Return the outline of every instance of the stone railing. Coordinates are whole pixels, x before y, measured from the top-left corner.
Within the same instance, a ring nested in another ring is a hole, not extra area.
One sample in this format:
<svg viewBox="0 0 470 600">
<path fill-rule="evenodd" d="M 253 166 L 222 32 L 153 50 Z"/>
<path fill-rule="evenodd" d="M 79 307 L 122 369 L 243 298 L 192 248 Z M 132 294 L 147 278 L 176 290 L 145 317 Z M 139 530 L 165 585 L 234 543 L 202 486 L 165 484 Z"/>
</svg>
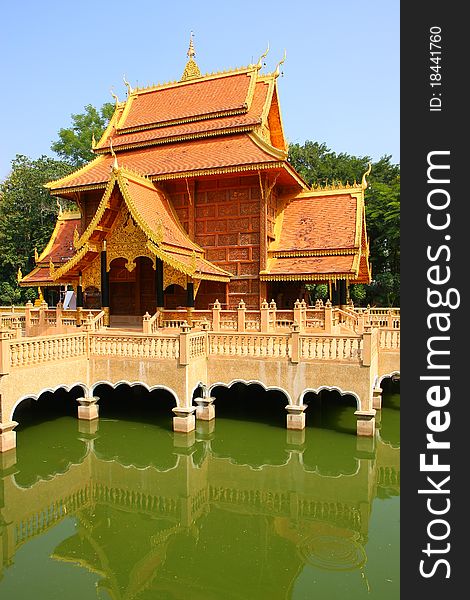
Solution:
<svg viewBox="0 0 470 600">
<path fill-rule="evenodd" d="M 398 330 L 400 329 L 400 308 L 353 308 L 354 312 L 364 318 L 364 326 L 391 328 Z"/>
<path fill-rule="evenodd" d="M 276 358 L 290 356 L 290 334 L 281 334 L 233 333 L 221 333 L 208 332 L 208 355 L 235 356 L 268 357 Z"/>
<path fill-rule="evenodd" d="M 362 359 L 363 341 L 361 336 L 322 336 L 308 335 L 300 337 L 299 358 L 307 360 L 326 360 L 358 362 Z"/>
<path fill-rule="evenodd" d="M 389 350 L 394 351 L 398 351 L 400 348 L 400 330 L 393 328 L 381 328 L 379 331 L 379 345 L 380 349 L 385 351 Z"/>
<path fill-rule="evenodd" d="M 143 320 L 143 334 L 153 334 L 158 331 L 158 327 L 160 314 L 158 310 L 152 317 L 148 312 L 144 315 Z"/>
<path fill-rule="evenodd" d="M 29 366 L 47 362 L 65 360 L 63 359 L 75 358 L 86 355 L 86 334 L 81 332 L 73 334 L 61 334 L 61 335 L 18 339 L 9 341 L 9 366 L 12 368 Z"/>
<path fill-rule="evenodd" d="M 106 356 L 136 358 L 169 359 L 179 358 L 179 340 L 177 335 L 165 334 L 160 334 L 157 336 L 152 336 L 136 333 L 128 334 L 114 334 L 97 333 L 90 335 L 89 349 L 90 356 Z"/>
</svg>

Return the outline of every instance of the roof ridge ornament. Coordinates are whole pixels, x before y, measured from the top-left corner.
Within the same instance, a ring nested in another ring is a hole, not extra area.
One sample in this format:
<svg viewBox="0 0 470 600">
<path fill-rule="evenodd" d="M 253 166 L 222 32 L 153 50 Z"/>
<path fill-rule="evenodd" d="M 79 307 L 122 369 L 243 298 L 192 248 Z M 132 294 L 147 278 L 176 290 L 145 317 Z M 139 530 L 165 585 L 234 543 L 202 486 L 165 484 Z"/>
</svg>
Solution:
<svg viewBox="0 0 470 600">
<path fill-rule="evenodd" d="M 112 138 L 110 141 L 110 150 L 111 154 L 114 159 L 112 167 L 112 171 L 115 172 L 119 170 L 119 167 L 117 157 L 112 144 Z"/>
<path fill-rule="evenodd" d="M 280 70 L 280 66 L 285 62 L 287 55 L 286 50 L 284 50 L 284 54 L 283 57 L 278 63 L 274 72 L 274 75 L 277 77 L 281 74 Z"/>
<path fill-rule="evenodd" d="M 180 81 L 184 81 L 201 77 L 201 73 L 199 68 L 197 64 L 194 59 L 196 54 L 193 42 L 194 33 L 192 30 L 190 33 L 190 41 L 188 51 L 187 50 L 188 61 L 186 64 L 183 74 Z"/>
<path fill-rule="evenodd" d="M 123 81 L 127 89 L 127 96 L 129 97 L 133 92 L 134 91 L 130 84 L 126 79 L 126 75 L 123 75 Z"/>
<path fill-rule="evenodd" d="M 116 106 L 117 107 L 120 102 L 118 97 L 114 92 L 112 87 L 110 90 L 110 92 L 112 96 L 115 100 Z"/>
<path fill-rule="evenodd" d="M 368 186 L 368 183 L 366 179 L 366 177 L 370 175 L 371 171 L 371 163 L 369 160 L 368 164 L 368 168 L 367 171 L 363 174 L 362 179 L 361 185 L 364 191 Z"/>
<path fill-rule="evenodd" d="M 261 55 L 256 66 L 257 66 L 258 69 L 261 69 L 266 64 L 264 61 L 264 60 L 269 52 L 270 48 L 269 41 L 265 52 Z"/>
</svg>

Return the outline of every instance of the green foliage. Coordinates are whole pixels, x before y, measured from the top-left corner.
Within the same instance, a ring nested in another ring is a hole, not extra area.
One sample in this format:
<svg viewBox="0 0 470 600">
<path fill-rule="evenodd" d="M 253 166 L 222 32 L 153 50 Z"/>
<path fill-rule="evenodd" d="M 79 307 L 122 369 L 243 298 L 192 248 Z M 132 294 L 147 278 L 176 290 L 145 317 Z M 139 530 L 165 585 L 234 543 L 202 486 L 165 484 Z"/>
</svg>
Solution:
<svg viewBox="0 0 470 600">
<path fill-rule="evenodd" d="M 352 299 L 355 305 L 359 306 L 363 305 L 366 298 L 367 294 L 366 286 L 362 284 L 356 284 L 351 286 L 349 291 L 351 299 Z"/>
<path fill-rule="evenodd" d="M 47 182 L 66 175 L 71 171 L 71 166 L 63 162 L 44 156 L 34 160 L 18 154 L 12 162 L 12 169 L 5 181 L 0 184 L 0 281 L 16 289 L 16 275 L 19 267 L 25 275 L 34 267 L 34 247 L 40 251 L 47 244 L 56 220 L 58 210 L 57 202 L 43 186 Z M 4 294 L 11 295 L 9 288 L 4 287 Z"/>
<path fill-rule="evenodd" d="M 315 304 L 315 300 L 326 300 L 328 296 L 328 292 L 329 292 L 327 284 L 306 284 L 305 287 L 309 294 L 310 298 L 310 304 Z"/>
<path fill-rule="evenodd" d="M 61 128 L 58 133 L 59 139 L 51 144 L 51 149 L 63 159 L 75 167 L 80 167 L 92 160 L 95 156 L 92 150 L 92 138 L 94 134 L 96 142 L 99 140 L 107 125 L 114 111 L 115 106 L 111 103 L 106 103 L 98 110 L 90 104 L 85 106 L 85 112 L 80 114 L 71 114 L 72 126 L 68 128 Z"/>
<path fill-rule="evenodd" d="M 13 305 L 19 302 L 21 298 L 21 293 L 19 288 L 7 282 L 0 282 L 0 304 L 8 304 Z"/>
<path fill-rule="evenodd" d="M 335 154 L 323 143 L 307 141 L 302 145 L 293 143 L 289 149 L 289 161 L 310 185 L 324 185 L 339 181 L 346 183 L 360 182 L 371 161 L 372 167 L 365 195 L 367 229 L 370 242 L 370 257 L 373 281 L 370 286 L 365 286 L 365 298 L 356 297 L 358 302 L 386 306 L 399 305 L 400 283 L 399 271 L 400 265 L 400 165 L 391 164 L 391 156 L 385 156 L 374 163 L 369 156 L 360 157 L 352 156 L 345 153 Z"/>
</svg>

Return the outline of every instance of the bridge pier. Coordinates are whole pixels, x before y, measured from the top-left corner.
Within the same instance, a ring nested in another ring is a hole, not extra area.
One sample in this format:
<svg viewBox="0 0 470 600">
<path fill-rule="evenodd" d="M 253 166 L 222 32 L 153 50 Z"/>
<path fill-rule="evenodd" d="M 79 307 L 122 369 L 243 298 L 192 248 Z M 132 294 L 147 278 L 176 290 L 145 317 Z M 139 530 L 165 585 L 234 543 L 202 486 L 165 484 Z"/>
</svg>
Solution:
<svg viewBox="0 0 470 600">
<path fill-rule="evenodd" d="M 14 430 L 19 423 L 15 421 L 10 421 L 8 422 L 0 422 L 0 453 L 4 453 L 16 448 L 16 433 Z"/>
<path fill-rule="evenodd" d="M 99 418 L 99 408 L 97 404 L 99 397 L 95 396 L 87 396 L 83 397 L 77 398 L 77 402 L 81 405 L 78 408 L 78 419 L 89 421 L 92 421 Z"/>
<path fill-rule="evenodd" d="M 372 405 L 373 409 L 380 410 L 382 407 L 382 388 L 378 387 L 374 387 L 373 392 Z"/>
<path fill-rule="evenodd" d="M 373 437 L 375 434 L 375 416 L 376 412 L 374 408 L 371 410 L 358 410 L 354 413 L 357 418 L 357 436 Z"/>
<path fill-rule="evenodd" d="M 196 429 L 196 419 L 194 413 L 196 411 L 196 407 L 192 406 L 187 407 L 176 407 L 172 409 L 175 415 L 173 418 L 173 430 L 176 432 L 188 433 Z"/>
<path fill-rule="evenodd" d="M 288 413 L 287 416 L 287 429 L 294 430 L 304 430 L 306 421 L 305 412 L 304 412 L 307 407 L 305 404 L 297 405 L 290 404 L 285 407 Z"/>
</svg>

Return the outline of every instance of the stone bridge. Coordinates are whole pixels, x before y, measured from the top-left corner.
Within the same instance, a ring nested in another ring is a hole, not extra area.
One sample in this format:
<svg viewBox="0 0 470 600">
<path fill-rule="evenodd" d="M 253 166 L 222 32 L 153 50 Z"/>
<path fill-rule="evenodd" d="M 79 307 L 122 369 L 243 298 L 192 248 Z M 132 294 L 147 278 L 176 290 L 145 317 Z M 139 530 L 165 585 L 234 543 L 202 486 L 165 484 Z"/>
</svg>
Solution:
<svg viewBox="0 0 470 600">
<path fill-rule="evenodd" d="M 357 434 L 363 436 L 374 436 L 376 410 L 381 408 L 381 382 L 384 377 L 399 376 L 400 319 L 389 315 L 375 322 L 343 312 L 343 316 L 326 306 L 318 318 L 312 320 L 308 327 L 307 311 L 291 311 L 295 320 L 269 319 L 269 310 L 262 311 L 258 328 L 248 326 L 244 308 L 239 309 L 231 323 L 223 322 L 219 313 L 214 315 L 211 322 L 193 320 L 192 327 L 184 320 L 165 321 L 165 327 L 154 326 L 149 315 L 144 318 L 142 331 L 102 328 L 102 315 L 90 315 L 78 328 L 75 324 L 64 333 L 57 333 L 51 317 L 39 316 L 46 325 L 46 335 L 23 336 L 10 327 L 0 330 L 0 453 L 16 447 L 14 411 L 25 398 L 37 399 L 43 392 L 82 387 L 83 393 L 78 410 L 78 417 L 88 421 L 99 417 L 95 388 L 102 383 L 115 387 L 121 384 L 140 385 L 149 390 L 164 389 L 174 398 L 174 431 L 189 432 L 195 429 L 195 419 L 210 420 L 216 415 L 210 391 L 221 385 L 229 387 L 237 382 L 258 383 L 266 390 L 275 390 L 285 394 L 288 429 L 303 429 L 305 425 L 305 394 L 336 389 L 340 394 L 352 396 L 356 402 Z"/>
</svg>

